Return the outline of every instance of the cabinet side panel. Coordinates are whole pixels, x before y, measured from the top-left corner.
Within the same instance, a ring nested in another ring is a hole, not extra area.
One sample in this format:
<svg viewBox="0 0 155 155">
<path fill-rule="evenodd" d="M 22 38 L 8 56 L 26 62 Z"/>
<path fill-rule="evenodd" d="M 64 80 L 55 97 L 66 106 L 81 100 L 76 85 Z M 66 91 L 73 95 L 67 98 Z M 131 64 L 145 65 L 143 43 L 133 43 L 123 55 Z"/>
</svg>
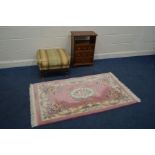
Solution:
<svg viewBox="0 0 155 155">
<path fill-rule="evenodd" d="M 71 36 L 71 65 L 75 64 L 74 63 L 74 38 L 75 37 Z"/>
</svg>

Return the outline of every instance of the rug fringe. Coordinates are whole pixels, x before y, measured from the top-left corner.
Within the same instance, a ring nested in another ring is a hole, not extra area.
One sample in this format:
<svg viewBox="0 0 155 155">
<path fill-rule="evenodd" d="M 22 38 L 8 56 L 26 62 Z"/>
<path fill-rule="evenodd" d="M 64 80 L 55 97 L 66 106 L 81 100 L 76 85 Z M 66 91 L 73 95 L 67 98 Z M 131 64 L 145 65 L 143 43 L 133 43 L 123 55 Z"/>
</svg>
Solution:
<svg viewBox="0 0 155 155">
<path fill-rule="evenodd" d="M 134 98 L 137 102 L 141 102 L 141 99 L 136 96 L 132 91 L 119 80 L 113 73 L 109 72 L 109 73 L 121 86 Z"/>
<path fill-rule="evenodd" d="M 36 117 L 35 107 L 35 103 L 34 99 L 35 101 L 33 88 L 32 84 L 30 84 L 29 93 L 30 91 L 30 105 L 31 119 L 31 126 L 34 127 L 38 125 L 37 122 L 36 118 L 35 115 Z"/>
</svg>

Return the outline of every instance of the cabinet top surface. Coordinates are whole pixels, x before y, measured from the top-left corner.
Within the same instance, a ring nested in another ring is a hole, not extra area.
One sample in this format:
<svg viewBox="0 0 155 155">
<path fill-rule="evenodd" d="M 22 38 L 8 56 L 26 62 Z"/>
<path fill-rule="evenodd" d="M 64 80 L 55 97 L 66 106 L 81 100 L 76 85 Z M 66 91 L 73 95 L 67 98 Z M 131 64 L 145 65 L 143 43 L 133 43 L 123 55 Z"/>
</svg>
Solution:
<svg viewBox="0 0 155 155">
<path fill-rule="evenodd" d="M 97 34 L 93 31 L 71 31 L 71 35 L 74 36 L 97 36 Z"/>
</svg>

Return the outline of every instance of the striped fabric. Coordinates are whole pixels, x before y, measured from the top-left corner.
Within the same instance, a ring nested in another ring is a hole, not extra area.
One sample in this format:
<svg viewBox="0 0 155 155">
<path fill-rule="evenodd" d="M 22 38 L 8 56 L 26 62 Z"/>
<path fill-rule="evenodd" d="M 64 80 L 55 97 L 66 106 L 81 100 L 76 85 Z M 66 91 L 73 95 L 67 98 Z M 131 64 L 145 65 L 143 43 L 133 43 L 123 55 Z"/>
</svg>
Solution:
<svg viewBox="0 0 155 155">
<path fill-rule="evenodd" d="M 40 70 L 58 69 L 65 68 L 69 68 L 70 63 L 70 59 L 68 54 L 67 53 L 64 49 L 39 49 L 37 52 L 37 60 Z"/>
</svg>

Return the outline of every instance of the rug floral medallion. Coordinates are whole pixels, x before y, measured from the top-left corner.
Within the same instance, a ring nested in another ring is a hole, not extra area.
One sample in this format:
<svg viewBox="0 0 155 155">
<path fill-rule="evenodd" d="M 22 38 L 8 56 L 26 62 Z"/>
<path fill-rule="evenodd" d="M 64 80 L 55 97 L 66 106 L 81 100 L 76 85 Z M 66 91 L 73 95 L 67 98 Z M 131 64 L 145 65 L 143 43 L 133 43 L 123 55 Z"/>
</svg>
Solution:
<svg viewBox="0 0 155 155">
<path fill-rule="evenodd" d="M 101 112 L 112 109 L 127 105 L 133 104 L 141 101 L 136 95 L 135 95 L 122 83 L 111 73 L 104 73 L 100 74 L 68 79 L 62 80 L 58 80 L 33 84 L 30 85 L 30 93 L 31 115 L 31 123 L 32 127 L 45 124 L 53 123 L 59 121 L 77 117 L 86 115 L 94 113 Z"/>
</svg>

